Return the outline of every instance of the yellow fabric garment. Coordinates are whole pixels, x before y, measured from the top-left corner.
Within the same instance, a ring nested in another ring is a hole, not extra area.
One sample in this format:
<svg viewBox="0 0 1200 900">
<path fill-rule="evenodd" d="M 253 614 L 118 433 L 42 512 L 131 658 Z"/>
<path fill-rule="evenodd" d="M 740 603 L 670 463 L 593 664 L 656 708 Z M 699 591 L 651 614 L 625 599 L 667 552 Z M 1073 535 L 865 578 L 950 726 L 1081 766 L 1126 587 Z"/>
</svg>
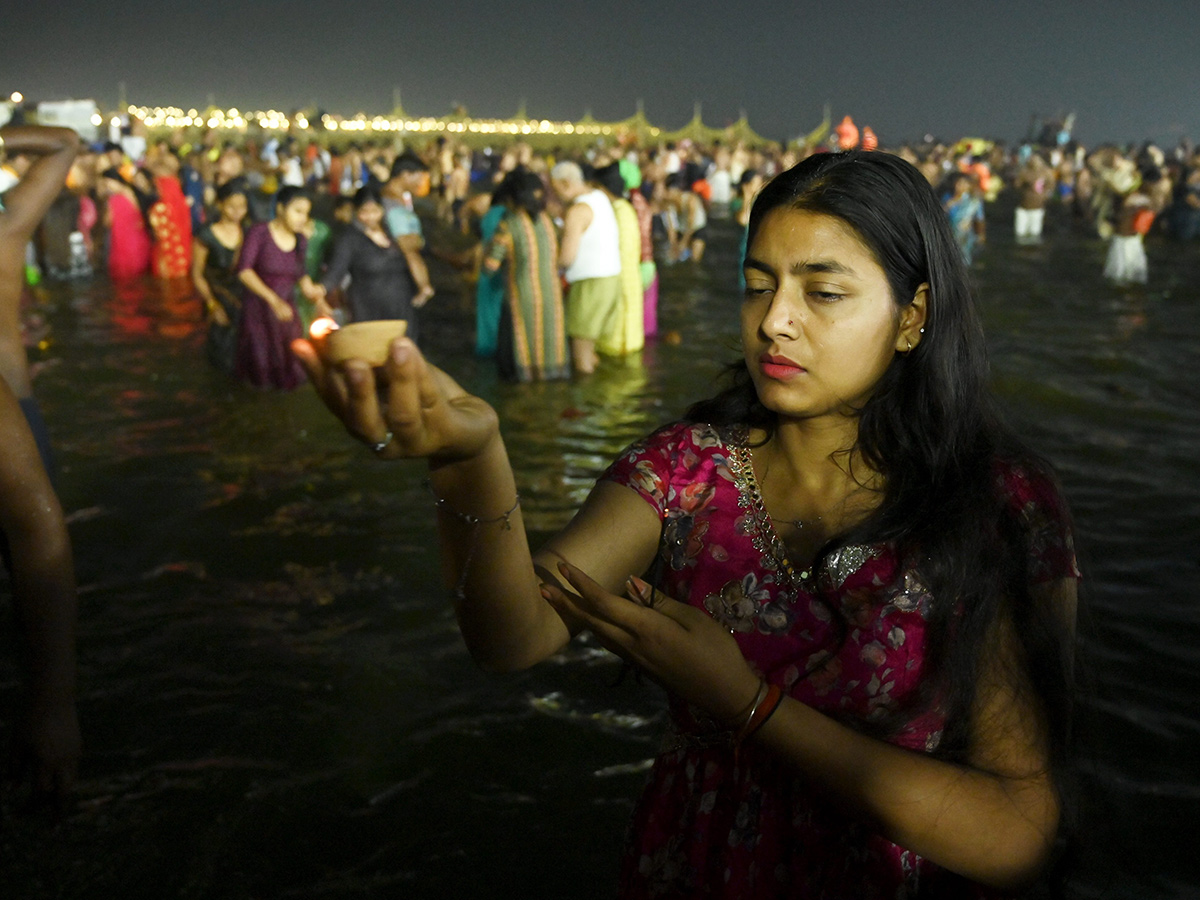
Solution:
<svg viewBox="0 0 1200 900">
<path fill-rule="evenodd" d="M 621 263 L 621 308 L 612 328 L 600 336 L 597 345 L 597 351 L 606 355 L 619 356 L 639 351 L 644 347 L 643 292 L 641 273 L 641 237 L 637 215 L 630 202 L 622 198 L 613 199 L 613 207 L 617 222 L 619 248 Z"/>
</svg>

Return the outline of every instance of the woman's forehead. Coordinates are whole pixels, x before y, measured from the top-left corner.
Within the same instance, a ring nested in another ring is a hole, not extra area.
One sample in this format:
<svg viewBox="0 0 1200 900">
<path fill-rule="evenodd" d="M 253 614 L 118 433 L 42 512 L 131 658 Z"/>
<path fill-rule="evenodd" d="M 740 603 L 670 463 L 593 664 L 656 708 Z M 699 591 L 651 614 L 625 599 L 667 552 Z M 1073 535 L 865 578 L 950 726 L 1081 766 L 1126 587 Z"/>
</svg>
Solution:
<svg viewBox="0 0 1200 900">
<path fill-rule="evenodd" d="M 817 245 L 838 246 L 845 252 L 861 253 L 873 257 L 873 253 L 854 227 L 840 217 L 821 212 L 787 206 L 780 206 L 766 213 L 759 225 L 752 242 L 752 247 L 769 241 L 776 249 L 794 247 L 797 251 Z"/>
</svg>

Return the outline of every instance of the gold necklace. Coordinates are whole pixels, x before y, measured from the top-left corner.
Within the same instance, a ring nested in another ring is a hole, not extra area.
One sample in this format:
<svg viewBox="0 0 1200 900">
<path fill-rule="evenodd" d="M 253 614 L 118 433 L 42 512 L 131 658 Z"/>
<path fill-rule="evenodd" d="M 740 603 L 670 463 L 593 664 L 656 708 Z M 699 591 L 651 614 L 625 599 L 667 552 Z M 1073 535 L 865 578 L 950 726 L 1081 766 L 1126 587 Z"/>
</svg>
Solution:
<svg viewBox="0 0 1200 900">
<path fill-rule="evenodd" d="M 818 522 L 822 522 L 824 517 L 820 514 L 807 518 L 784 519 L 773 516 L 766 508 L 763 493 L 763 484 L 770 473 L 770 460 L 765 461 L 762 481 L 758 481 L 753 474 L 753 455 L 749 454 L 749 469 L 752 478 L 755 478 L 755 489 L 760 499 L 764 513 L 774 525 L 789 525 L 799 531 L 804 529 L 806 525 L 811 526 Z"/>
<path fill-rule="evenodd" d="M 803 530 L 807 524 L 809 525 L 823 521 L 823 516 L 816 516 L 809 519 L 778 519 L 767 512 L 766 514 L 777 527 L 780 525 L 789 525 L 799 530 Z"/>
<path fill-rule="evenodd" d="M 772 518 L 766 509 L 761 490 L 754 472 L 751 453 L 748 444 L 748 430 L 740 427 L 732 436 L 729 460 L 732 473 L 739 488 L 739 505 L 749 513 L 754 522 L 750 535 L 753 546 L 771 560 L 794 586 L 807 585 L 813 574 L 814 566 L 798 570 L 791 562 L 786 547 L 774 526 Z M 791 520 L 799 523 L 803 528 L 803 520 Z"/>
</svg>

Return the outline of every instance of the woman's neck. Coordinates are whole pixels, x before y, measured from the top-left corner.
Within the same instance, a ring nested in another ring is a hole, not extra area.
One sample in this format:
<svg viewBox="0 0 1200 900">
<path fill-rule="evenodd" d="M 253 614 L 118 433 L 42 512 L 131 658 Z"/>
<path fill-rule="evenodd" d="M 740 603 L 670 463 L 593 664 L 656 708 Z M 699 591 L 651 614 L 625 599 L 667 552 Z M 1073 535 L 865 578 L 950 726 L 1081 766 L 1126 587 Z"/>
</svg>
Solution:
<svg viewBox="0 0 1200 900">
<path fill-rule="evenodd" d="M 391 245 L 391 238 L 389 234 L 381 225 L 373 227 L 364 226 L 361 222 L 355 221 L 355 226 L 374 243 L 381 247 L 387 247 Z"/>
<path fill-rule="evenodd" d="M 800 518 L 809 515 L 826 515 L 837 510 L 845 516 L 847 525 L 861 517 L 859 507 L 871 508 L 882 486 L 882 477 L 867 465 L 855 448 L 857 441 L 857 420 L 825 417 L 819 419 L 781 420 L 770 439 L 754 449 L 755 466 L 765 493 L 771 494 L 782 515 L 788 518 Z M 850 498 L 860 496 L 864 499 L 850 503 Z"/>
<path fill-rule="evenodd" d="M 276 244 L 283 250 L 289 252 L 295 247 L 298 240 L 297 233 L 291 230 L 284 222 L 279 219 L 274 219 L 269 222 L 268 227 Z"/>
</svg>

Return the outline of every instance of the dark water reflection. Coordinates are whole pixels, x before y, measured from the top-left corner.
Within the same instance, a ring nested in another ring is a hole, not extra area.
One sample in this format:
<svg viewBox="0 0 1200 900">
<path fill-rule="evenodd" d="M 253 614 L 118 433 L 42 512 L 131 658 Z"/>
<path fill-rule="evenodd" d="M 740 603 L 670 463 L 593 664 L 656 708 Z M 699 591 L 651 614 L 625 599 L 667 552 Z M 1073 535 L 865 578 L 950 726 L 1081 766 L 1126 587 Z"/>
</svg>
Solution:
<svg viewBox="0 0 1200 900">
<path fill-rule="evenodd" d="M 205 367 L 193 301 L 144 287 L 118 292 L 101 282 L 46 288 L 48 327 L 37 384 L 62 466 L 60 491 L 71 514 L 81 593 L 81 709 L 88 751 L 76 806 L 57 829 L 2 813 L 0 896 L 98 898 L 609 897 L 624 825 L 661 723 L 662 698 L 630 678 L 613 687 L 619 666 L 587 642 L 532 672 L 498 678 L 478 673 L 461 646 L 433 554 L 430 502 L 419 466 L 384 466 L 346 439 L 308 391 L 268 396 L 229 384 Z M 999 390 L 1035 441 L 1059 466 L 1074 506 L 1091 588 L 1088 644 L 1098 688 L 1086 711 L 1085 828 L 1075 885 L 1081 897 L 1191 897 L 1200 891 L 1195 852 L 1185 852 L 1200 803 L 1197 773 L 1200 618 L 1191 596 L 1200 543 L 1199 249 L 1151 245 L 1151 289 L 1127 294 L 1102 283 L 1103 245 L 1058 229 L 1041 249 L 1012 247 L 1002 208 L 978 272 Z M 516 388 L 497 383 L 488 365 L 471 359 L 468 333 L 449 284 L 427 319 L 429 355 L 499 408 L 535 539 L 562 525 L 600 471 L 622 447 L 708 392 L 735 339 L 734 234 L 719 227 L 704 269 L 666 272 L 661 317 L 683 340 L 649 347 L 642 366 L 609 365 L 591 381 Z M 15 694 L 12 670 L 0 669 L 3 700 Z"/>
</svg>

